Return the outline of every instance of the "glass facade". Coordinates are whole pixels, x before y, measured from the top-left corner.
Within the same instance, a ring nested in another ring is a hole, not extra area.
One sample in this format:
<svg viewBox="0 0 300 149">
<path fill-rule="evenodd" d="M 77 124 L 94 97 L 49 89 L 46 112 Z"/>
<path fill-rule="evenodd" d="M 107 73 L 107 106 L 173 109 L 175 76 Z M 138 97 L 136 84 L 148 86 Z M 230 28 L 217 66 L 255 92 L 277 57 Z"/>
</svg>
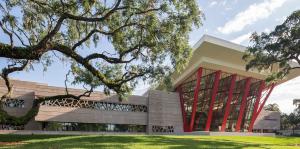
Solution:
<svg viewBox="0 0 300 149">
<path fill-rule="evenodd" d="M 249 127 L 255 119 L 254 114 L 257 116 L 264 103 L 267 98 L 262 99 L 261 96 L 262 90 L 261 86 L 264 85 L 264 81 L 250 77 L 241 76 L 236 74 L 232 74 L 215 70 L 200 68 L 198 70 L 179 85 L 177 87 L 177 91 L 179 92 L 183 109 L 182 109 L 184 121 L 184 127 L 185 131 L 249 131 L 247 130 L 253 131 Z M 270 88 L 274 88 L 271 85 L 265 88 L 266 92 L 271 92 Z"/>
<path fill-rule="evenodd" d="M 141 125 L 121 124 L 110 124 L 90 123 L 84 123 L 66 122 L 43 122 L 43 130 L 54 131 L 84 131 L 103 132 L 146 132 L 146 125 Z"/>
</svg>

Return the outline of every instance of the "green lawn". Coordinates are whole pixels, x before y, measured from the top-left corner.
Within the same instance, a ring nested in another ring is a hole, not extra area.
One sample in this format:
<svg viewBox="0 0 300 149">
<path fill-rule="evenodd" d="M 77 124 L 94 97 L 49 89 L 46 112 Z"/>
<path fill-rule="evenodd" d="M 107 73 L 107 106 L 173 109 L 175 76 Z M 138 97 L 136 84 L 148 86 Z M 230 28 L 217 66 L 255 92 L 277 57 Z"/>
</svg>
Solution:
<svg viewBox="0 0 300 149">
<path fill-rule="evenodd" d="M 300 138 L 292 137 L 251 137 L 207 136 L 154 136 L 132 135 L 106 136 L 97 135 L 83 136 L 66 136 L 44 135 L 0 135 L 0 148 L 26 148 L 30 149 L 39 148 L 47 149 L 68 148 L 109 148 L 127 149 L 147 148 L 156 149 L 167 148 L 174 149 L 211 148 L 260 148 L 264 149 L 275 148 L 281 149 L 296 148 L 300 149 Z"/>
</svg>

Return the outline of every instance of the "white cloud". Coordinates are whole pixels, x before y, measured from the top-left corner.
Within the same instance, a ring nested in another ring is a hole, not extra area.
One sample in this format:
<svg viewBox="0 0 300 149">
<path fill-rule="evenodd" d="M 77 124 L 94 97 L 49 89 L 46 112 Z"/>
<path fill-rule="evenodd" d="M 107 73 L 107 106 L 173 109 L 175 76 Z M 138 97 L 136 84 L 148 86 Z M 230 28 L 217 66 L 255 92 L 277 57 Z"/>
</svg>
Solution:
<svg viewBox="0 0 300 149">
<path fill-rule="evenodd" d="M 236 38 L 230 41 L 238 44 L 241 44 L 243 42 L 248 40 L 248 42 L 251 35 L 251 32 L 249 32 L 249 33 L 241 35 L 242 36 L 239 36 Z"/>
<path fill-rule="evenodd" d="M 229 11 L 233 9 L 232 7 L 225 7 L 225 11 Z"/>
<path fill-rule="evenodd" d="M 225 0 L 221 2 L 221 5 L 225 6 L 227 4 L 227 0 Z"/>
<path fill-rule="evenodd" d="M 293 110 L 295 109 L 295 106 L 293 106 L 293 99 L 300 98 L 300 91 L 299 93 L 300 85 L 300 77 L 296 77 L 298 78 L 295 78 L 286 82 L 275 87 L 268 100 L 266 104 L 272 103 L 276 103 L 278 104 L 281 111 L 285 113 L 289 113 L 294 111 Z"/>
<path fill-rule="evenodd" d="M 217 1 L 213 1 L 209 3 L 209 7 L 213 7 L 213 6 L 217 5 Z"/>
<path fill-rule="evenodd" d="M 237 32 L 243 30 L 244 28 L 245 27 L 254 23 L 262 19 L 264 19 L 268 17 L 273 13 L 275 9 L 280 7 L 288 0 L 265 0 L 261 3 L 256 3 L 249 6 L 246 10 L 239 13 L 231 20 L 227 22 L 224 26 L 220 27 L 218 27 L 218 31 L 224 34 L 228 34 L 233 32 Z"/>
<path fill-rule="evenodd" d="M 278 22 L 283 23 L 286 18 L 286 16 L 284 16 L 280 18 L 276 18 L 275 21 Z"/>
<path fill-rule="evenodd" d="M 264 31 L 266 33 L 270 33 L 272 31 L 268 28 L 265 28 Z"/>
<path fill-rule="evenodd" d="M 214 0 L 212 1 L 207 5 L 210 7 L 212 7 L 218 5 L 223 6 L 227 5 L 228 1 L 227 3 L 227 0 L 220 0 L 216 1 L 218 0 Z M 234 3 L 238 2 L 236 1 L 238 0 L 234 1 L 232 2 Z"/>
</svg>

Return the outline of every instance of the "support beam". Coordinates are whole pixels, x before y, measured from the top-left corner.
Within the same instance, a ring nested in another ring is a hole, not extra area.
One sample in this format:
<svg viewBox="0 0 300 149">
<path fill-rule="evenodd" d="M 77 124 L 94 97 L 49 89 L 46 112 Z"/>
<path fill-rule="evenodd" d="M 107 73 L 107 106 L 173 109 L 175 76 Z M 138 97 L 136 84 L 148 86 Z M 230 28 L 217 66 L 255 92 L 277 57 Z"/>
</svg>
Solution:
<svg viewBox="0 0 300 149">
<path fill-rule="evenodd" d="M 221 73 L 220 69 L 219 71 L 215 72 L 216 73 L 215 75 L 214 82 L 213 86 L 211 99 L 210 104 L 208 115 L 206 124 L 205 131 L 209 131 L 210 129 L 212 118 L 213 113 L 213 109 L 216 97 L 217 91 L 218 91 L 219 83 Z"/>
<path fill-rule="evenodd" d="M 253 110 L 251 119 L 250 124 L 248 130 L 248 132 L 252 132 L 253 127 L 256 117 L 256 116 L 258 109 L 260 101 L 262 94 L 263 89 L 264 91 L 265 86 L 265 82 L 263 79 L 263 82 L 262 80 L 256 96 L 256 100 L 254 104 L 254 108 Z"/>
<path fill-rule="evenodd" d="M 180 101 L 182 115 L 183 123 L 183 128 L 184 132 L 187 132 L 188 130 L 187 125 L 186 114 L 184 105 L 184 101 L 182 91 L 182 86 L 181 85 L 177 87 L 177 92 L 179 93 Z"/>
<path fill-rule="evenodd" d="M 236 130 L 234 131 L 239 132 L 240 130 L 240 129 L 242 121 L 244 115 L 245 109 L 247 103 L 247 99 L 250 89 L 251 82 L 251 78 L 250 77 L 246 79 L 245 88 L 243 92 L 243 95 L 239 111 L 239 114 L 238 119 L 236 125 Z"/>
<path fill-rule="evenodd" d="M 233 93 L 235 86 L 236 79 L 237 75 L 235 74 L 234 73 L 231 77 L 231 81 L 230 86 L 228 93 L 228 96 L 225 109 L 224 117 L 222 122 L 221 131 L 223 131 L 224 132 L 226 128 L 226 125 L 228 117 L 230 112 L 232 97 L 233 97 Z"/>
<path fill-rule="evenodd" d="M 258 116 L 265 104 L 271 93 L 275 86 L 275 84 L 272 84 L 269 88 L 269 90 L 267 94 L 262 103 L 257 110 L 257 111 L 255 114 L 254 112 L 251 120 L 251 123 L 248 130 L 250 132 L 252 132 L 253 127 L 256 119 L 257 119 Z M 253 123 L 252 121 L 253 118 Z M 251 125 L 251 129 L 250 127 Z"/>
<path fill-rule="evenodd" d="M 259 107 L 257 112 L 255 116 L 256 116 L 254 121 L 254 123 L 256 119 L 259 113 L 260 113 L 264 106 L 266 102 L 273 90 L 276 85 L 274 83 L 270 85 L 269 90 L 261 105 Z"/>
<path fill-rule="evenodd" d="M 202 68 L 203 67 L 200 67 L 197 72 L 197 80 L 194 92 L 194 98 L 192 110 L 190 122 L 189 131 L 191 132 L 193 129 L 195 118 L 196 113 L 197 109 L 197 105 L 198 101 L 199 90 L 201 86 L 202 69 Z"/>
</svg>

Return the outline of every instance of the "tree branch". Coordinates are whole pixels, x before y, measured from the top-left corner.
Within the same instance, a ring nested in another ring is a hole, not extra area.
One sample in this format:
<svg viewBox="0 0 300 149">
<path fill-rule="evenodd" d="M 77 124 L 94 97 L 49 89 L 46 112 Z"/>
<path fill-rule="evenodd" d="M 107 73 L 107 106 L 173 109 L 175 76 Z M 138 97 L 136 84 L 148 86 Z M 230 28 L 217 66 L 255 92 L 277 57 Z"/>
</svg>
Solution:
<svg viewBox="0 0 300 149">
<path fill-rule="evenodd" d="M 2 96 L 0 100 L 4 100 L 3 99 L 10 96 L 12 92 L 12 86 L 9 79 L 8 75 L 11 73 L 18 71 L 20 71 L 24 70 L 27 65 L 30 62 L 27 60 L 23 62 L 22 62 L 21 66 L 17 67 L 18 66 L 12 67 L 8 66 L 7 68 L 3 68 L 2 70 L 1 77 L 4 79 L 5 83 L 6 86 L 8 91 L 7 92 L 7 93 Z"/>
<path fill-rule="evenodd" d="M 115 5 L 111 10 L 101 17 L 96 17 L 94 18 L 90 17 L 78 16 L 67 13 L 62 14 L 67 17 L 69 19 L 80 21 L 89 22 L 99 22 L 103 21 L 112 15 L 115 11 L 125 9 L 128 7 L 119 7 L 119 6 L 121 2 L 121 0 L 118 0 Z"/>
</svg>

